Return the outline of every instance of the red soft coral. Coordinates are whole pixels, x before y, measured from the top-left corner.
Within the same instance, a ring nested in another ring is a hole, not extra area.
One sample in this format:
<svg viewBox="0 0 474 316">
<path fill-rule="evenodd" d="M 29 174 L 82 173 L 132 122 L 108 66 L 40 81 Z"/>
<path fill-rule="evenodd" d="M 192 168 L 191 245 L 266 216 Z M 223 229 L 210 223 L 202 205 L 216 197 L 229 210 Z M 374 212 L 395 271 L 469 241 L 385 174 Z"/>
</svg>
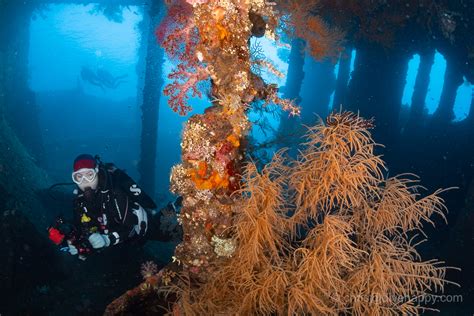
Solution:
<svg viewBox="0 0 474 316">
<path fill-rule="evenodd" d="M 190 59 L 195 58 L 192 53 L 199 41 L 199 36 L 193 17 L 193 13 L 191 5 L 182 1 L 175 1 L 168 9 L 168 13 L 158 27 L 155 32 L 158 42 L 172 59 L 177 59 L 181 61 L 185 61 Z"/>
<path fill-rule="evenodd" d="M 170 97 L 168 102 L 173 111 L 177 112 L 181 115 L 185 115 L 192 109 L 186 102 L 190 95 L 188 92 L 191 91 L 191 96 L 202 97 L 196 86 L 198 82 L 207 79 L 208 75 L 206 67 L 202 65 L 194 54 L 200 39 L 193 17 L 192 6 L 188 3 L 181 0 L 177 0 L 170 5 L 167 15 L 157 29 L 156 34 L 158 41 L 163 47 L 171 59 L 178 60 L 177 68 L 170 73 L 168 78 L 174 80 L 164 88 L 164 94 Z"/>
<path fill-rule="evenodd" d="M 192 66 L 189 64 L 183 62 L 177 66 L 177 70 L 173 71 L 168 77 L 174 81 L 164 88 L 164 94 L 170 97 L 168 102 L 173 111 L 177 112 L 181 115 L 185 115 L 191 110 L 191 106 L 185 104 L 189 97 L 188 91 L 191 91 L 193 97 L 202 97 L 201 93 L 196 86 L 198 82 L 206 79 L 208 76 L 207 68 L 198 65 Z"/>
</svg>

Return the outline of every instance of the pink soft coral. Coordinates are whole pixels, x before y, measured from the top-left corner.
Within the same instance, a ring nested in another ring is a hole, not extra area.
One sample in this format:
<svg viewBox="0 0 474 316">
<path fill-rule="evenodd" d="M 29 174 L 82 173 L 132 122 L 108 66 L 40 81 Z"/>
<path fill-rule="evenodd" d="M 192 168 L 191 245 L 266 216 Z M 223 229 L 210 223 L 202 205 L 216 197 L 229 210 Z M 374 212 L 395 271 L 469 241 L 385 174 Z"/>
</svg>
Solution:
<svg viewBox="0 0 474 316">
<path fill-rule="evenodd" d="M 173 82 L 167 85 L 164 89 L 164 95 L 169 96 L 168 102 L 173 111 L 177 112 L 181 115 L 186 115 L 191 109 L 191 107 L 185 103 L 189 98 L 188 92 L 191 91 L 193 97 L 202 97 L 201 93 L 197 87 L 197 82 L 204 80 L 208 77 L 208 73 L 206 67 L 198 66 L 199 65 L 192 66 L 188 63 L 183 62 L 177 66 L 177 70 L 173 71 L 167 78 L 173 79 Z"/>
<path fill-rule="evenodd" d="M 168 10 L 168 14 L 157 29 L 156 34 L 158 41 L 164 48 L 170 58 L 178 61 L 179 63 L 176 69 L 169 74 L 168 78 L 174 80 L 164 88 L 164 94 L 170 97 L 168 102 L 173 111 L 177 112 L 181 115 L 185 115 L 191 110 L 190 106 L 186 104 L 190 96 L 202 97 L 196 86 L 199 81 L 207 79 L 208 75 L 207 69 L 200 62 L 195 55 L 194 52 L 199 41 L 199 35 L 193 19 L 192 8 L 189 1 L 173 1 Z"/>
<path fill-rule="evenodd" d="M 165 17 L 156 30 L 156 35 L 158 42 L 172 59 L 177 59 L 181 61 L 189 60 L 195 58 L 193 52 L 199 40 L 198 32 L 194 23 L 192 7 L 188 3 L 181 1 L 176 1 L 169 7 L 167 16 Z"/>
</svg>

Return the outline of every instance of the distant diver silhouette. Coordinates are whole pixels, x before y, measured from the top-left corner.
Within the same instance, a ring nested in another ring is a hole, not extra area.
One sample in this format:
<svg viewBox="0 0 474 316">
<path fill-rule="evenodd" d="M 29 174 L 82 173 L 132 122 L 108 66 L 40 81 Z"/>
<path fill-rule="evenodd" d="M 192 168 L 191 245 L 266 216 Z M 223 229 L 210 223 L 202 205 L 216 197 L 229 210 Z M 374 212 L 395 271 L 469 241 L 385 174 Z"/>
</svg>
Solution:
<svg viewBox="0 0 474 316">
<path fill-rule="evenodd" d="M 82 66 L 81 71 L 81 76 L 82 80 L 96 86 L 100 87 L 104 92 L 106 88 L 107 89 L 115 89 L 121 84 L 127 81 L 122 79 L 128 77 L 128 74 L 121 75 L 116 77 L 106 70 L 102 68 L 98 68 L 96 72 L 85 66 Z"/>
</svg>

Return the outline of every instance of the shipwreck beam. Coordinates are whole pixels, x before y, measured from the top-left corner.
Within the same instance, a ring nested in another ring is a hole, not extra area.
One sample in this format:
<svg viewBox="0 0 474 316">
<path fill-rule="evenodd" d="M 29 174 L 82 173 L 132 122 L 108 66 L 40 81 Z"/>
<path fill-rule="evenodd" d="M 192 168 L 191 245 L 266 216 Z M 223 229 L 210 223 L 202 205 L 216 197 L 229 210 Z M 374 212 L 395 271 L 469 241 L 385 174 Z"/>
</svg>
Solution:
<svg viewBox="0 0 474 316">
<path fill-rule="evenodd" d="M 158 135 L 159 107 L 162 90 L 163 80 L 161 77 L 164 60 L 163 49 L 159 49 L 154 31 L 161 18 L 160 14 L 165 7 L 159 2 L 155 2 L 148 10 L 150 20 L 148 24 L 147 37 L 144 36 L 142 45 L 146 45 L 147 48 L 145 62 L 145 69 L 141 112 L 142 110 L 142 125 L 140 151 L 140 159 L 138 169 L 140 176 L 140 182 L 147 191 L 153 196 L 155 192 L 155 182 Z"/>
</svg>

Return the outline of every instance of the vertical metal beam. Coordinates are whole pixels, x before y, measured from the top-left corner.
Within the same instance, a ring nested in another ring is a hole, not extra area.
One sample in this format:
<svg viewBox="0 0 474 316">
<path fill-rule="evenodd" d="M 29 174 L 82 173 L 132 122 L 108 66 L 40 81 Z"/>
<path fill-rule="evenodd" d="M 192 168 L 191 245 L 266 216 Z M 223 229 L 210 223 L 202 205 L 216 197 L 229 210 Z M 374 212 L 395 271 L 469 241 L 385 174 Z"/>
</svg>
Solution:
<svg viewBox="0 0 474 316">
<path fill-rule="evenodd" d="M 155 193 L 156 165 L 158 134 L 159 109 L 160 99 L 163 82 L 161 77 L 163 61 L 163 52 L 156 42 L 155 29 L 159 23 L 161 15 L 160 11 L 164 8 L 160 1 L 152 1 L 148 7 L 149 21 L 148 28 L 148 32 L 144 34 L 142 45 L 147 45 L 145 63 L 145 76 L 144 80 L 142 104 L 141 108 L 142 112 L 141 155 L 138 167 L 140 175 L 140 182 L 147 192 L 153 196 Z"/>
</svg>

